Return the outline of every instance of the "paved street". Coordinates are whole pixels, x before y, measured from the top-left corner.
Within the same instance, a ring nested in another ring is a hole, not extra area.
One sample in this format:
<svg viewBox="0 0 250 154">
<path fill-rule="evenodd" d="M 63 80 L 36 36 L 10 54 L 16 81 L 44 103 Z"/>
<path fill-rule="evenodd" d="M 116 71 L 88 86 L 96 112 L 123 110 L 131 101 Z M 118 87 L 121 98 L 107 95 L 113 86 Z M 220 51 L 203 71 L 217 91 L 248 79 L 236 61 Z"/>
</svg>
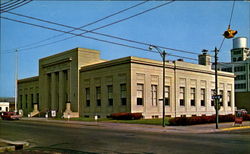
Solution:
<svg viewBox="0 0 250 154">
<path fill-rule="evenodd" d="M 124 125 L 118 125 L 111 128 L 105 127 L 101 125 L 81 124 L 74 124 L 65 122 L 63 123 L 50 123 L 42 121 L 6 121 L 0 120 L 0 138 L 11 140 L 28 141 L 31 145 L 31 149 L 35 150 L 50 151 L 54 151 L 68 153 L 211 153 L 250 153 L 250 129 L 207 133 L 179 133 L 159 131 L 160 132 L 150 132 L 142 131 L 139 129 L 134 130 L 130 129 L 119 129 L 115 127 L 121 127 Z M 167 127 L 163 129 L 169 129 Z"/>
</svg>

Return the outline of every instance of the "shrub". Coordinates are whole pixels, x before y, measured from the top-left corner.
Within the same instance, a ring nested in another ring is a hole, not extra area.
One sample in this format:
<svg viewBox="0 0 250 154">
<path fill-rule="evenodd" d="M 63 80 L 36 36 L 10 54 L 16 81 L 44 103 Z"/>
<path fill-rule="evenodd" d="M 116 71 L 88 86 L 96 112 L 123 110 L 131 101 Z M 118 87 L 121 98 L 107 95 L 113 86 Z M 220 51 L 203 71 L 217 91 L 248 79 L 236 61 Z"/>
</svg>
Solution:
<svg viewBox="0 0 250 154">
<path fill-rule="evenodd" d="M 169 119 L 169 125 L 176 125 L 174 126 L 183 125 L 191 125 L 200 124 L 211 123 L 215 123 L 216 121 L 216 116 L 214 115 L 210 116 L 205 116 L 189 117 L 178 117 Z M 235 116 L 233 115 L 219 115 L 219 122 L 234 122 Z M 244 120 L 250 120 L 250 115 L 244 115 Z"/>
<path fill-rule="evenodd" d="M 250 121 L 250 114 L 244 114 L 243 117 L 243 121 Z"/>
<path fill-rule="evenodd" d="M 111 118 L 117 120 L 137 120 L 142 118 L 142 116 L 143 118 L 142 113 L 134 113 L 122 112 L 120 113 L 114 113 L 110 115 Z"/>
</svg>

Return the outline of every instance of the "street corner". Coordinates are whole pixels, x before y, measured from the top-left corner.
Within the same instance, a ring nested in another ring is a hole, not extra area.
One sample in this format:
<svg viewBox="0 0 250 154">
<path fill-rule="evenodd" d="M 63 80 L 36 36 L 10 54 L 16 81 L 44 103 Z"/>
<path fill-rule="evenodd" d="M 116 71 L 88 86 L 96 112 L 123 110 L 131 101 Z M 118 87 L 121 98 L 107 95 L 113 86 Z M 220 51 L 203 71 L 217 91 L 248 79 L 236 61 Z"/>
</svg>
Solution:
<svg viewBox="0 0 250 154">
<path fill-rule="evenodd" d="M 23 150 L 21 149 L 27 148 L 29 147 L 29 143 L 24 141 L 13 141 L 2 139 L 0 137 L 0 152 L 9 152 L 19 150 Z"/>
<path fill-rule="evenodd" d="M 250 126 L 236 126 L 227 128 L 222 128 L 219 130 L 224 131 L 228 131 L 237 130 L 246 129 L 250 129 Z"/>
</svg>

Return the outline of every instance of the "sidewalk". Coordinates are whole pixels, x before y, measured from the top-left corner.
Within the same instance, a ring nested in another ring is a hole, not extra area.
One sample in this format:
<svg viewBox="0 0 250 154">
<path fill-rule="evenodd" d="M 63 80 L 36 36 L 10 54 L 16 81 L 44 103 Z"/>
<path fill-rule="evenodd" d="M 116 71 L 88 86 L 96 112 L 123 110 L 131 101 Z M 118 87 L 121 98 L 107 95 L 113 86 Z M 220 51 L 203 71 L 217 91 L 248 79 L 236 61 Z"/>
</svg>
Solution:
<svg viewBox="0 0 250 154">
<path fill-rule="evenodd" d="M 220 123 L 219 124 L 219 129 L 215 129 L 215 124 L 202 124 L 198 125 L 182 126 L 167 126 L 163 128 L 162 126 L 158 125 L 135 124 L 118 123 L 104 122 L 91 122 L 79 121 L 55 120 L 43 118 L 22 118 L 22 120 L 27 121 L 42 121 L 48 123 L 63 124 L 63 123 L 67 124 L 78 125 L 89 127 L 96 127 L 109 129 L 124 130 L 136 130 L 148 132 L 159 132 L 180 133 L 208 133 L 219 132 L 235 130 L 242 129 L 250 129 L 250 121 L 244 121 L 242 126 L 233 126 L 234 122 Z"/>
</svg>

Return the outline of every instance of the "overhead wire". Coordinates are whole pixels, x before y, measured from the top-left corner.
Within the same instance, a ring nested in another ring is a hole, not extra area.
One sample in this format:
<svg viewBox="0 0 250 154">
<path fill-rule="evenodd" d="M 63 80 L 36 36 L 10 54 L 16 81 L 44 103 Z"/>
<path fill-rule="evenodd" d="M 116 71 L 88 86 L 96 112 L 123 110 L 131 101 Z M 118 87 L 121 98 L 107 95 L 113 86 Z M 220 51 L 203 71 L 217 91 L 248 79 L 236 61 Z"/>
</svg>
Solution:
<svg viewBox="0 0 250 154">
<path fill-rule="evenodd" d="M 0 5 L 1 10 L 2 8 L 13 4 L 14 3 L 18 2 L 19 0 L 14 1 L 10 0 L 10 1 L 5 2 L 1 4 Z"/>
<path fill-rule="evenodd" d="M 133 40 L 123 38 L 119 37 L 97 32 L 85 30 L 83 29 L 78 29 L 87 33 L 90 33 L 100 35 L 107 37 L 113 38 L 129 42 L 133 43 L 142 44 L 140 45 L 145 45 L 149 46 L 153 44 L 141 42 Z M 35 20 L 41 21 L 46 23 L 53 24 L 60 26 L 66 27 L 68 28 L 77 29 L 74 27 L 62 24 L 57 23 L 50 21 L 37 18 L 19 14 L 18 13 L 8 12 L 8 13 L 19 16 L 24 17 Z M 177 49 L 166 47 L 159 45 L 154 45 L 156 46 L 163 49 L 171 50 L 181 52 L 197 55 L 199 54 L 194 52 L 183 50 Z M 74 31 L 72 30 L 70 31 L 68 32 L 70 32 Z M 80 34 L 84 34 L 86 33 L 82 33 Z"/>
<path fill-rule="evenodd" d="M 23 21 L 18 20 L 5 17 L 1 16 L 0 17 L 1 18 L 12 21 L 21 23 L 30 25 L 38 27 L 47 29 L 60 32 L 66 33 L 77 36 L 83 37 L 85 38 L 94 40 L 108 43 L 122 46 L 131 48 L 145 51 L 156 53 L 159 53 L 156 51 L 150 51 L 152 50 L 142 48 L 129 45 L 124 44 L 111 41 L 109 41 L 105 40 L 92 37 L 83 35 L 84 34 L 77 34 L 70 32 L 65 31 L 56 29 L 54 28 L 49 27 L 35 24 Z M 198 60 L 193 58 L 182 56 L 171 54 L 167 54 L 170 56 L 178 57 L 188 59 L 197 61 Z"/>
<path fill-rule="evenodd" d="M 235 6 L 235 0 L 233 2 L 233 4 L 232 9 L 230 15 L 229 24 L 228 25 L 228 29 L 230 29 L 232 19 Z M 220 45 L 219 50 L 220 51 L 224 43 L 225 37 L 223 37 L 223 39 Z"/>
<path fill-rule="evenodd" d="M 149 9 L 143 11 L 136 14 L 122 19 L 111 23 L 105 25 L 88 31 L 86 31 L 80 34 L 82 34 L 89 33 L 94 31 L 97 30 L 104 28 L 108 26 L 110 26 L 114 24 L 116 24 L 120 22 L 122 22 L 129 19 L 137 16 L 142 14 L 153 10 L 166 5 L 171 3 L 175 1 L 173 0 L 172 1 L 164 3 L 155 7 L 153 7 Z M 49 45 L 52 44 L 66 40 L 76 37 L 77 36 L 72 36 L 62 39 L 49 43 L 44 44 L 41 46 Z M 42 45 L 40 45 L 36 46 L 39 47 Z"/>
<path fill-rule="evenodd" d="M 75 28 L 69 31 L 70 32 L 72 32 L 76 30 L 80 30 L 80 29 L 97 23 L 107 19 L 114 16 L 122 13 L 127 11 L 131 9 L 139 6 L 144 4 L 148 2 L 148 0 L 141 2 L 136 4 L 129 7 L 116 12 L 104 17 L 94 21 L 86 24 L 77 28 Z M 29 44 L 18 47 L 19 48 L 23 48 L 29 46 L 30 46 L 44 42 L 61 36 L 66 34 L 62 33 L 61 34 L 55 35 L 39 41 L 34 43 Z M 5 11 L 11 14 L 28 18 L 38 20 L 45 22 L 49 22 L 53 24 L 55 24 L 55 23 L 48 21 L 32 17 L 19 14 L 7 11 Z M 14 49 L 9 49 L 12 50 L 16 50 Z M 3 50 L 6 51 L 10 51 L 8 50 Z M 49 44 L 51 44 L 50 42 Z"/>
<path fill-rule="evenodd" d="M 6 10 L 16 6 L 26 1 L 24 0 L 20 0 L 22 1 L 18 0 L 18 1 L 14 1 L 16 2 L 9 5 L 11 6 L 7 5 L 7 7 L 5 6 L 1 7 L 0 10 L 1 14 L 4 10 L 5 9 Z"/>
<path fill-rule="evenodd" d="M 7 3 L 9 3 L 13 0 L 8 0 L 10 1 L 6 0 L 6 2 L 1 3 L 0 1 L 0 6 L 5 5 Z"/>
<path fill-rule="evenodd" d="M 231 12 L 229 23 L 229 29 L 231 24 L 231 23 L 234 10 L 235 4 L 235 0 L 234 0 Z"/>
<path fill-rule="evenodd" d="M 7 11 L 8 11 L 18 8 L 31 2 L 33 0 L 26 1 L 24 0 L 11 6 L 7 8 L 2 9 L 1 7 L 0 11 L 2 12 L 0 12 L 1 14 L 6 12 Z M 24 2 L 24 3 L 23 4 L 23 2 Z M 20 4 L 20 5 L 19 6 L 19 4 Z"/>
</svg>

